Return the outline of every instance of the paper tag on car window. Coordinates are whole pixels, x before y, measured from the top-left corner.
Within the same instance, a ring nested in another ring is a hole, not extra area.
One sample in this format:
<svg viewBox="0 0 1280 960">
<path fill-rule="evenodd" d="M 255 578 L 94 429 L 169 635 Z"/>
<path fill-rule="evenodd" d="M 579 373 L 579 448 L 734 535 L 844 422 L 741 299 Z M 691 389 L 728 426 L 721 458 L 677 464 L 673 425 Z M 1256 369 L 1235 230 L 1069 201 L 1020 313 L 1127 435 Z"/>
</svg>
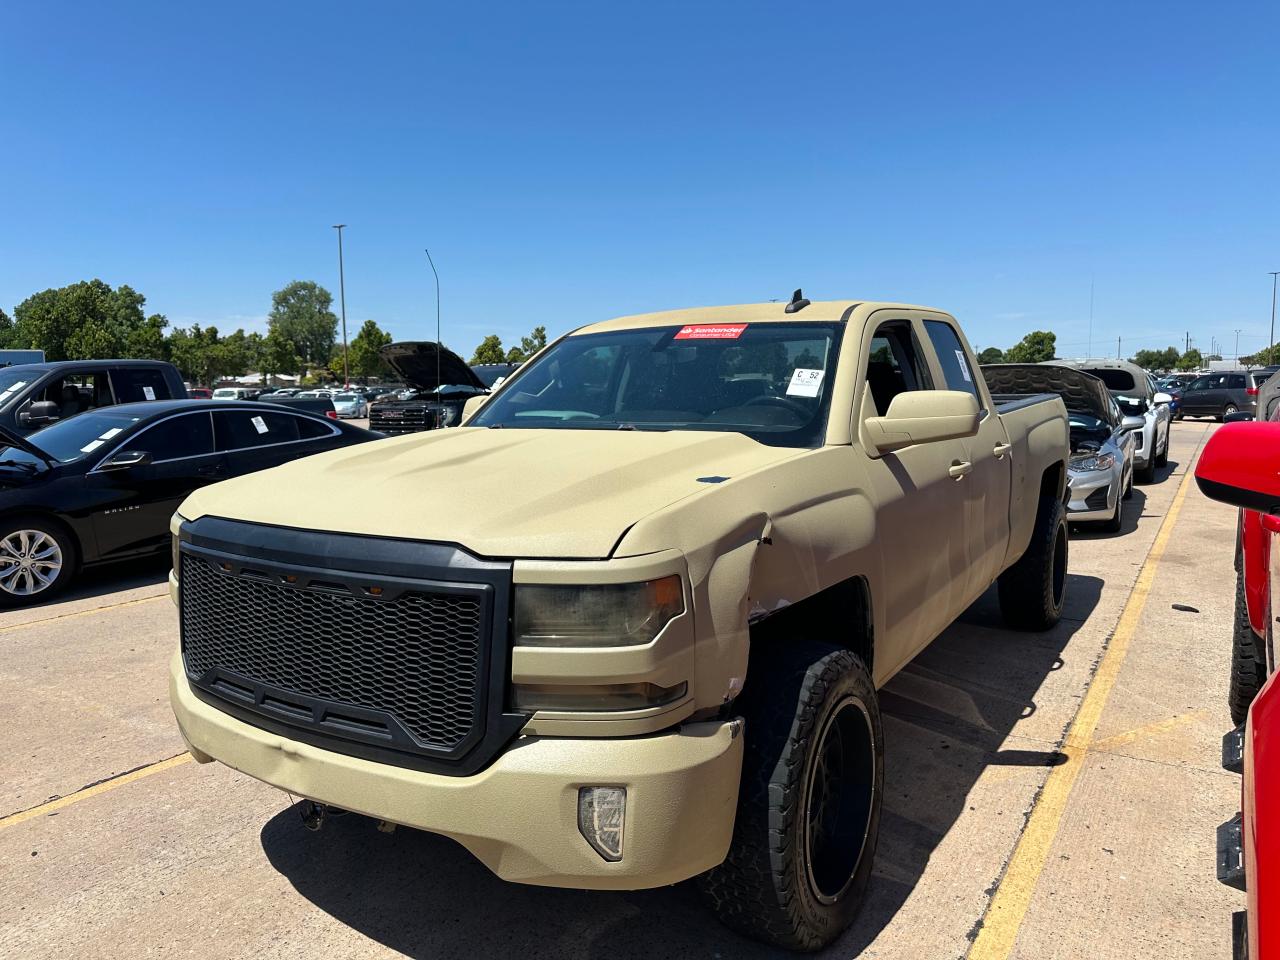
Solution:
<svg viewBox="0 0 1280 960">
<path fill-rule="evenodd" d="M 99 439 L 95 439 L 80 449 L 82 453 L 90 453 L 102 445 L 105 441 Z"/>
<path fill-rule="evenodd" d="M 155 400 L 156 396 L 154 388 L 150 386 L 143 386 L 143 391 L 145 399 L 149 401 Z"/>
<path fill-rule="evenodd" d="M 491 390 L 495 390 L 505 382 L 506 376 L 499 376 L 492 385 Z"/>
<path fill-rule="evenodd" d="M 972 378 L 970 372 L 968 363 L 963 350 L 958 349 L 954 351 L 962 374 L 966 382 L 972 382 Z"/>
<path fill-rule="evenodd" d="M 817 397 L 822 383 L 825 371 L 820 369 L 796 368 L 786 391 L 787 396 Z"/>
<path fill-rule="evenodd" d="M 100 435 L 99 439 L 104 441 L 112 438 L 122 432 L 122 428 L 111 428 Z"/>
<path fill-rule="evenodd" d="M 258 434 L 264 434 L 269 431 L 264 419 L 260 416 L 252 416 L 251 421 Z"/>
</svg>

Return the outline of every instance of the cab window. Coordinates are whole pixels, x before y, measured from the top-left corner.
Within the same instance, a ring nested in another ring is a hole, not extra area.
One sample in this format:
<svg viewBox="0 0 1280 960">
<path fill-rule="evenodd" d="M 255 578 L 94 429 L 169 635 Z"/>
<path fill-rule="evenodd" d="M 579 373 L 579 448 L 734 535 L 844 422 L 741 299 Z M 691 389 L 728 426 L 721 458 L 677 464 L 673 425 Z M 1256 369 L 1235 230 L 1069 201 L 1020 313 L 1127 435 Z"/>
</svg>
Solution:
<svg viewBox="0 0 1280 960">
<path fill-rule="evenodd" d="M 37 394 L 32 397 L 32 401 L 51 401 L 59 405 L 59 418 L 64 419 L 95 408 L 109 406 L 114 403 L 106 370 L 79 372 L 62 376 L 51 381 Z"/>
<path fill-rule="evenodd" d="M 866 376 L 866 384 L 879 415 L 885 416 L 894 397 L 907 391 L 929 389 L 933 386 L 909 321 L 891 321 L 878 326 L 872 338 Z"/>
<path fill-rule="evenodd" d="M 936 353 L 947 389 L 969 393 L 982 403 L 966 353 L 955 331 L 950 324 L 942 321 L 926 320 L 924 326 Z"/>
<path fill-rule="evenodd" d="M 171 399 L 172 393 L 161 371 L 153 368 L 138 368 L 126 367 L 114 370 L 112 374 L 117 402 L 121 403 Z"/>
</svg>

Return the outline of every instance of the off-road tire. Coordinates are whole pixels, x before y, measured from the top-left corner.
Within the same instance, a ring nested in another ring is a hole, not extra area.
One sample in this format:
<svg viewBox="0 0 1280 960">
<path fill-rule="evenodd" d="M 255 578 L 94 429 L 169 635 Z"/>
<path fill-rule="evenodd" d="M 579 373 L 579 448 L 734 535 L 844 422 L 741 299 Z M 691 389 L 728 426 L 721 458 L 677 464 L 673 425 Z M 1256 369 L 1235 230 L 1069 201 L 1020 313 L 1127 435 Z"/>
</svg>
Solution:
<svg viewBox="0 0 1280 960">
<path fill-rule="evenodd" d="M 781 639 L 753 652 L 748 685 L 737 705 L 746 721 L 742 780 L 731 848 L 724 862 L 700 878 L 701 890 L 722 922 L 744 935 L 788 950 L 815 951 L 831 943 L 850 925 L 861 905 L 874 860 L 883 792 L 883 734 L 876 691 L 865 662 L 850 651 L 811 641 L 789 643 Z M 846 791 L 835 791 L 845 815 L 836 819 L 844 828 L 835 839 L 810 847 L 810 798 L 831 797 L 827 790 L 844 784 Z M 842 745 L 843 768 L 855 775 L 836 777 L 823 761 L 827 744 Z M 843 889 L 827 885 L 828 897 L 818 876 L 842 877 L 849 867 Z M 847 733 L 850 720 L 858 732 Z"/>
<path fill-rule="evenodd" d="M 1249 621 L 1245 596 L 1243 574 L 1238 573 L 1236 579 L 1235 611 L 1233 629 L 1231 667 L 1228 694 L 1228 704 L 1233 722 L 1237 725 L 1244 723 L 1251 704 L 1266 681 L 1265 661 L 1261 659 L 1256 635 Z"/>
<path fill-rule="evenodd" d="M 1121 531 L 1123 523 L 1123 496 L 1118 495 L 1115 510 L 1112 516 L 1106 520 L 1100 522 L 1099 526 L 1102 531 L 1110 533 L 1117 533 Z"/>
<path fill-rule="evenodd" d="M 0 588 L 0 608 L 10 608 L 23 607 L 45 602 L 63 591 L 77 576 L 79 564 L 79 553 L 77 540 L 65 525 L 51 518 L 32 516 L 11 517 L 0 524 L 0 543 L 4 543 L 9 537 L 19 531 L 30 531 L 47 537 L 55 542 L 60 553 L 60 568 L 51 583 L 35 592 L 25 595 L 16 594 L 8 589 Z M 8 566 L 7 562 L 0 565 L 0 579 Z"/>
<path fill-rule="evenodd" d="M 998 578 L 998 591 L 1001 610 L 1006 623 L 1015 630 L 1044 631 L 1053 627 L 1059 620 L 1066 591 L 1066 578 L 1069 547 L 1065 507 L 1057 497 L 1042 496 L 1030 542 L 1020 559 Z"/>
</svg>

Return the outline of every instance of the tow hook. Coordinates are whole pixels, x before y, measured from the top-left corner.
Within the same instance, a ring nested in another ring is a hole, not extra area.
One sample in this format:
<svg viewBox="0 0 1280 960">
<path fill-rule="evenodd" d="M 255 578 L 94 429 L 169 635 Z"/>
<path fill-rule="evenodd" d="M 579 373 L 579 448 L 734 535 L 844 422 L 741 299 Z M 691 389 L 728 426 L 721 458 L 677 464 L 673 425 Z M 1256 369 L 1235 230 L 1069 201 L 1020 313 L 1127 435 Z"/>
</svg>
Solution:
<svg viewBox="0 0 1280 960">
<path fill-rule="evenodd" d="M 310 831 L 317 832 L 322 829 L 327 813 L 327 807 L 310 800 L 300 801 L 299 810 L 303 826 Z"/>
</svg>

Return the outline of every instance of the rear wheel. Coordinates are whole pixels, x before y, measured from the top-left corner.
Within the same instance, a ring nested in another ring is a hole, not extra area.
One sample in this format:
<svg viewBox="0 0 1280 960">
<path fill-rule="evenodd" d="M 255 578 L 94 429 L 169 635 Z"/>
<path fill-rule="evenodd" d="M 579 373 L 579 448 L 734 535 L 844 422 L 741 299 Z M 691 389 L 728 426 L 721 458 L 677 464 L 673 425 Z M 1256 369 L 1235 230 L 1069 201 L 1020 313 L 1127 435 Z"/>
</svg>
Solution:
<svg viewBox="0 0 1280 960">
<path fill-rule="evenodd" d="M 78 558 L 74 539 L 66 528 L 54 521 L 41 518 L 19 518 L 0 525 L 0 606 L 9 607 L 24 606 L 44 601 L 59 593 L 74 576 Z"/>
<path fill-rule="evenodd" d="M 732 844 L 726 860 L 701 878 L 700 885 L 722 922 L 743 934 L 786 949 L 812 951 L 832 943 L 852 921 L 860 908 L 873 864 L 883 792 L 883 735 L 877 695 L 863 659 L 849 651 L 811 642 L 779 643 L 777 648 L 753 653 L 750 681 L 738 704 L 746 721 L 742 781 Z"/>
<path fill-rule="evenodd" d="M 1238 408 L 1234 403 L 1229 403 L 1224 407 L 1221 419 L 1225 421 L 1226 417 L 1238 412 Z"/>
<path fill-rule="evenodd" d="M 1260 657 L 1256 635 L 1249 621 L 1244 589 L 1244 578 L 1242 573 L 1237 573 L 1232 648 L 1232 656 L 1228 695 L 1228 704 L 1233 722 L 1237 725 L 1244 724 L 1250 705 L 1266 681 L 1265 663 Z"/>
<path fill-rule="evenodd" d="M 1123 492 L 1123 499 L 1128 500 L 1132 498 L 1133 486 L 1133 472 L 1131 467 L 1126 476 Z"/>
<path fill-rule="evenodd" d="M 1166 432 L 1163 443 L 1155 459 L 1155 466 L 1159 468 L 1165 467 L 1168 462 L 1168 452 L 1169 440 L 1168 433 Z"/>
<path fill-rule="evenodd" d="M 1057 497 L 1041 497 L 1035 525 L 1030 542 L 1021 558 L 999 577 L 998 592 L 1002 614 L 1009 625 L 1017 629 L 1036 631 L 1048 630 L 1058 622 L 1065 596 L 1068 555 L 1068 537 L 1065 507 Z"/>
</svg>

